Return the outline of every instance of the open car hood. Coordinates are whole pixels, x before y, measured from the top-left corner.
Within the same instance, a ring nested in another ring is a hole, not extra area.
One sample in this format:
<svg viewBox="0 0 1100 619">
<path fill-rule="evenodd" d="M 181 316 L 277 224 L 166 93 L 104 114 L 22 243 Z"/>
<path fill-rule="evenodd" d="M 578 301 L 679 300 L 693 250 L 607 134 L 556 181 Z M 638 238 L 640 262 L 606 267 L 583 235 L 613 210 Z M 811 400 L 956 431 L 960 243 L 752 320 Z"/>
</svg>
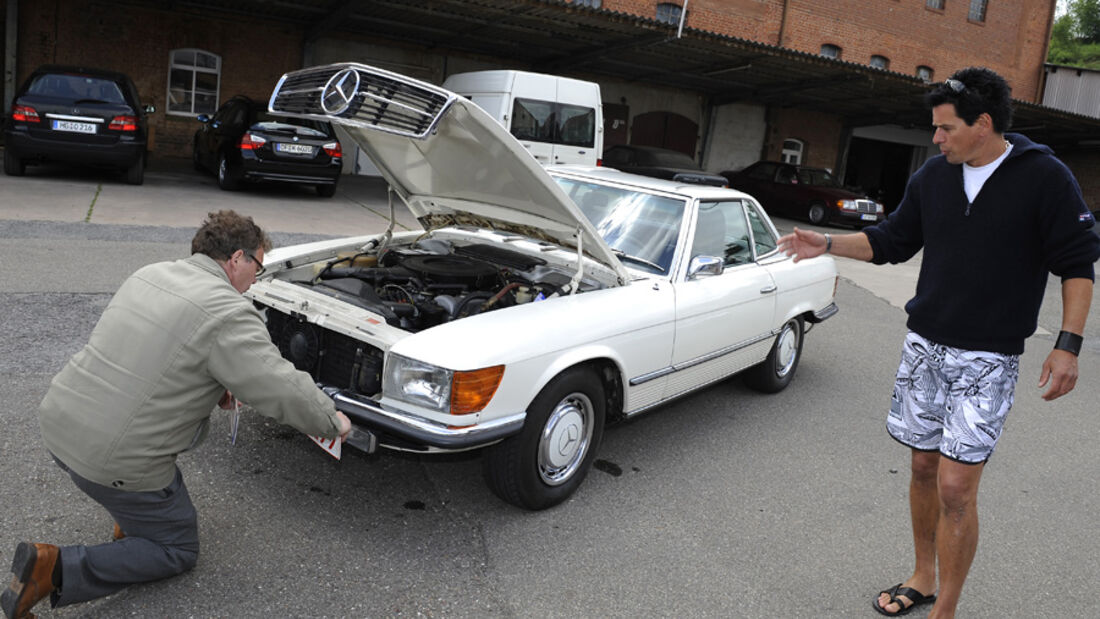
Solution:
<svg viewBox="0 0 1100 619">
<path fill-rule="evenodd" d="M 324 120 L 341 125 L 371 159 L 386 180 L 427 230 L 449 225 L 470 225 L 507 231 L 577 249 L 578 241 L 583 253 L 614 271 L 623 283 L 631 278 L 588 220 L 537 161 L 512 135 L 476 104 L 442 88 L 381 69 L 357 63 L 342 63 L 288 72 L 277 84 L 268 106 L 272 113 Z"/>
</svg>

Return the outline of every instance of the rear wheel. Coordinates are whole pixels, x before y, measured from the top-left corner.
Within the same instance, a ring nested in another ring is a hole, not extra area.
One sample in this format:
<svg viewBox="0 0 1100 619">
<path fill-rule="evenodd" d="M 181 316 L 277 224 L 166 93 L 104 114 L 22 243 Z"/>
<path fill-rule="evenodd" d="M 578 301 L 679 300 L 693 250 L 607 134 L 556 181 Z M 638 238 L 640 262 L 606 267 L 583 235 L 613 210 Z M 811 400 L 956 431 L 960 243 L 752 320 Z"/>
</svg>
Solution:
<svg viewBox="0 0 1100 619">
<path fill-rule="evenodd" d="M 810 222 L 816 225 L 820 225 L 825 223 L 827 218 L 827 213 L 826 206 L 822 203 L 816 202 L 811 204 L 808 211 L 808 218 Z"/>
<path fill-rule="evenodd" d="M 4 171 L 6 175 L 13 176 L 22 176 L 25 172 L 25 165 L 22 160 L 17 157 L 10 149 L 5 149 L 4 156 Z"/>
<path fill-rule="evenodd" d="M 336 192 L 336 184 L 316 185 L 316 191 L 319 196 L 328 198 L 334 196 Z"/>
<path fill-rule="evenodd" d="M 775 393 L 784 389 L 791 381 L 799 363 L 803 344 L 803 320 L 799 317 L 794 317 L 784 324 L 764 362 L 749 369 L 745 374 L 745 381 L 747 385 L 756 390 L 767 393 Z"/>
<path fill-rule="evenodd" d="M 595 371 L 580 367 L 568 370 L 551 381 L 539 394 L 528 408 L 526 421 L 521 432 L 487 449 L 483 462 L 487 484 L 498 497 L 514 505 L 531 510 L 545 509 L 564 501 L 579 487 L 590 468 L 602 437 L 606 409 L 603 384 Z"/>
<path fill-rule="evenodd" d="M 135 185 L 143 185 L 145 164 L 145 155 L 137 157 L 139 158 L 130 166 L 126 169 L 126 179 L 128 184 Z"/>
<path fill-rule="evenodd" d="M 223 190 L 230 191 L 235 190 L 239 184 L 238 174 L 231 165 L 224 154 L 219 156 L 218 162 L 217 177 L 219 187 Z"/>
</svg>

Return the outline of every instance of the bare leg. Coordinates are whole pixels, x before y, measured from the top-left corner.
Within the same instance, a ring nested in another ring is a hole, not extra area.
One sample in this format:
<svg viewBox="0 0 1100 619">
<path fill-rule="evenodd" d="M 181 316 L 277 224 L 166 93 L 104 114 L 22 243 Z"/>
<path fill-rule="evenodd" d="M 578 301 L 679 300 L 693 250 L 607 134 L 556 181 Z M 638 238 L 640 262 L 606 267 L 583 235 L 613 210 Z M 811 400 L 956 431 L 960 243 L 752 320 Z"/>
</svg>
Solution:
<svg viewBox="0 0 1100 619">
<path fill-rule="evenodd" d="M 939 464 L 942 457 L 938 452 L 928 452 L 913 450 L 911 460 L 910 505 L 915 556 L 915 569 L 913 575 L 901 584 L 905 587 L 910 587 L 926 595 L 930 595 L 935 591 L 936 581 L 937 529 L 941 509 L 938 485 Z M 889 613 L 895 613 L 901 610 L 896 603 L 890 603 L 888 594 L 881 594 L 878 600 L 879 606 Z"/>
<path fill-rule="evenodd" d="M 977 493 L 984 464 L 964 464 L 943 458 L 939 467 L 939 494 L 942 508 L 936 535 L 936 549 L 938 557 L 940 586 L 937 600 L 929 616 L 930 619 L 946 619 L 953 618 L 962 589 L 976 551 L 979 532 L 977 504 Z"/>
</svg>

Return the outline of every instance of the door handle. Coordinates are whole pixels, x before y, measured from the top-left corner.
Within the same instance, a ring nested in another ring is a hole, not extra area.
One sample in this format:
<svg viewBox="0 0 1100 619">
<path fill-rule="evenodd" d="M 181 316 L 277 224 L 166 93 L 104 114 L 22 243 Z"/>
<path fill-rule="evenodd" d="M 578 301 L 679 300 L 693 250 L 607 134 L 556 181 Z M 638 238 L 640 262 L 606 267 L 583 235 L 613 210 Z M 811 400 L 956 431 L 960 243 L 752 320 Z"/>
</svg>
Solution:
<svg viewBox="0 0 1100 619">
<path fill-rule="evenodd" d="M 777 290 L 777 286 L 773 285 L 771 285 L 760 289 L 760 293 L 763 294 L 769 294 L 774 292 Z"/>
</svg>

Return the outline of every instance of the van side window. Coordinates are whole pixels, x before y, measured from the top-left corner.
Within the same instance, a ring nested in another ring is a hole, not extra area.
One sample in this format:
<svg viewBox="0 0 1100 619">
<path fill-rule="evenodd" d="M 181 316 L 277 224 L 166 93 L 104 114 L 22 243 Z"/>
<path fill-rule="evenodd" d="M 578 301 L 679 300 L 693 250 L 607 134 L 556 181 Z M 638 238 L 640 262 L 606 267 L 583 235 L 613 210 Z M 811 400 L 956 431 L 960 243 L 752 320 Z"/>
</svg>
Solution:
<svg viewBox="0 0 1100 619">
<path fill-rule="evenodd" d="M 560 143 L 573 146 L 590 147 L 594 146 L 595 124 L 595 109 L 567 104 L 562 104 L 560 113 L 556 116 L 560 119 Z"/>
<path fill-rule="evenodd" d="M 511 131 L 517 139 L 521 139 L 548 142 L 552 141 L 554 130 L 554 103 L 546 101 L 516 98 L 513 105 Z"/>
<path fill-rule="evenodd" d="M 513 104 L 511 124 L 511 134 L 518 139 L 585 147 L 593 147 L 595 143 L 595 126 L 596 112 L 593 108 L 532 99 L 516 98 Z"/>
</svg>

